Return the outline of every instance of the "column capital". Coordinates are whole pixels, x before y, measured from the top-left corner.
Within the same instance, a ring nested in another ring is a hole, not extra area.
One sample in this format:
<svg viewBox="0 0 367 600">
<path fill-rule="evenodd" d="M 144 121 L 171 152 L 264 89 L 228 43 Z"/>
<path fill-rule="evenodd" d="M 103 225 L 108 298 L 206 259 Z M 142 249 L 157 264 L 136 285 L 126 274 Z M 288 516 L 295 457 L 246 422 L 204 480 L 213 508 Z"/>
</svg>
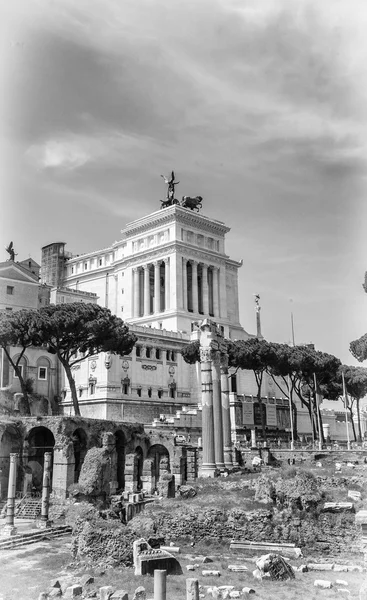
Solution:
<svg viewBox="0 0 367 600">
<path fill-rule="evenodd" d="M 144 265 L 143 266 L 144 271 L 149 270 L 149 268 L 150 264 L 148 263 Z"/>
<path fill-rule="evenodd" d="M 204 347 L 200 346 L 200 362 L 202 363 L 206 362 L 210 362 L 212 361 L 214 352 L 210 346 L 208 347 Z"/>
</svg>

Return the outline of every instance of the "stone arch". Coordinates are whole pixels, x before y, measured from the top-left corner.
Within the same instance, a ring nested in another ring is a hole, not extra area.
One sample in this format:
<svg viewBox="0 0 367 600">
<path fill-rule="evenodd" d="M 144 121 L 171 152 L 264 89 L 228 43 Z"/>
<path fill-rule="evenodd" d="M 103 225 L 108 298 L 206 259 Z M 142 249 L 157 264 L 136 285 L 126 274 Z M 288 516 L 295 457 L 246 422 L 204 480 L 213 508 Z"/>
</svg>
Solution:
<svg viewBox="0 0 367 600">
<path fill-rule="evenodd" d="M 83 428 L 77 428 L 72 435 L 72 439 L 74 451 L 74 483 L 78 483 L 81 470 L 87 450 L 87 436 Z"/>
<path fill-rule="evenodd" d="M 164 445 L 160 444 L 153 444 L 149 449 L 147 458 L 152 460 L 152 486 L 153 490 L 157 489 L 160 478 L 163 472 L 170 471 L 170 457 L 168 449 Z"/>
<path fill-rule="evenodd" d="M 116 470 L 116 477 L 119 490 L 125 490 L 125 468 L 126 446 L 126 440 L 124 432 L 122 430 L 118 430 L 115 432 L 116 446 L 117 461 Z"/>
<path fill-rule="evenodd" d="M 3 431 L 0 440 L 1 451 L 0 462 L 0 500 L 7 498 L 7 494 L 9 474 L 10 459 L 9 457 L 10 453 L 21 453 L 22 440 L 20 432 L 12 425 L 7 425 Z M 19 477 L 17 477 L 17 489 L 21 488 L 21 482 Z M 18 473 L 19 475 L 19 468 Z"/>
<path fill-rule="evenodd" d="M 33 482 L 32 480 L 33 486 L 37 491 L 42 491 L 42 477 L 44 461 L 44 452 L 52 452 L 55 444 L 55 439 L 51 430 L 43 426 L 35 426 L 27 434 L 25 442 L 26 442 L 23 454 L 24 464 L 32 470 Z"/>
</svg>

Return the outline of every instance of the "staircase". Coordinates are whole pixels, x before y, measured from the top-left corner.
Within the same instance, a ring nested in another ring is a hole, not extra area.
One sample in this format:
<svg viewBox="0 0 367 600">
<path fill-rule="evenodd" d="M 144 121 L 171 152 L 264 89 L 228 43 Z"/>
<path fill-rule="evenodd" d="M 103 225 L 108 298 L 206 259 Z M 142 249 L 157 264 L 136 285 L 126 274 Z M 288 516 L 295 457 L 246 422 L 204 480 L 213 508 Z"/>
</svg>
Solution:
<svg viewBox="0 0 367 600">
<path fill-rule="evenodd" d="M 25 496 L 16 508 L 15 515 L 17 518 L 24 519 L 35 519 L 41 512 L 41 498 L 33 498 L 29 496 Z"/>
</svg>

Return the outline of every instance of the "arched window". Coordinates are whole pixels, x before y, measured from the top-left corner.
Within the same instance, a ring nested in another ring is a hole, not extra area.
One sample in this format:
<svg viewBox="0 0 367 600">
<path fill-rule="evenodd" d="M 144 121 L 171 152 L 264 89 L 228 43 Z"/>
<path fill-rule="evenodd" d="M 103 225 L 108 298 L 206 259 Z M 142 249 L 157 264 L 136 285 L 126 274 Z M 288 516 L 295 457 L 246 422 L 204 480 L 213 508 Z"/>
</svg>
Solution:
<svg viewBox="0 0 367 600">
<path fill-rule="evenodd" d="M 152 349 L 150 347 L 146 347 L 146 358 L 151 358 Z"/>
</svg>

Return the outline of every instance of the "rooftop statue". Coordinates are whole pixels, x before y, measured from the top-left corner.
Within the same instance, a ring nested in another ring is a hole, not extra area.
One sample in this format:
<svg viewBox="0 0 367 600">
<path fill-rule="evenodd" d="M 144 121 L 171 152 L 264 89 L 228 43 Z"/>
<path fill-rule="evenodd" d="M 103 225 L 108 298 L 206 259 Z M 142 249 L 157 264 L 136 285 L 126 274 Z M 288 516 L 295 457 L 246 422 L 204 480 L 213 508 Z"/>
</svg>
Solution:
<svg viewBox="0 0 367 600">
<path fill-rule="evenodd" d="M 179 201 L 174 197 L 175 193 L 175 186 L 179 184 L 180 183 L 179 181 L 175 181 L 175 176 L 174 171 L 172 171 L 170 180 L 166 176 L 162 175 L 161 176 L 164 180 L 167 186 L 167 192 L 166 199 L 165 201 L 161 201 L 161 208 L 165 208 L 172 205 L 177 204 L 179 204 Z"/>
<path fill-rule="evenodd" d="M 13 246 L 13 242 L 11 241 L 7 248 L 6 246 L 5 248 L 6 252 L 8 252 L 10 258 L 8 260 L 10 261 L 14 261 L 17 254 L 16 254 Z"/>
<path fill-rule="evenodd" d="M 182 200 L 180 203 L 175 197 L 175 186 L 181 182 L 175 180 L 175 176 L 174 171 L 172 171 L 170 180 L 165 175 L 161 175 L 165 182 L 167 186 L 167 191 L 166 200 L 162 201 L 161 199 L 161 209 L 174 205 L 180 205 L 185 208 L 188 208 L 192 210 L 196 210 L 198 213 L 200 208 L 202 208 L 202 201 L 203 199 L 200 195 L 194 198 L 187 196 L 182 196 Z"/>
<path fill-rule="evenodd" d="M 182 198 L 181 205 L 182 207 L 191 209 L 192 210 L 196 210 L 198 213 L 200 208 L 202 208 L 202 202 L 203 198 L 200 196 L 198 196 L 194 198 L 187 196 L 183 196 Z"/>
</svg>

